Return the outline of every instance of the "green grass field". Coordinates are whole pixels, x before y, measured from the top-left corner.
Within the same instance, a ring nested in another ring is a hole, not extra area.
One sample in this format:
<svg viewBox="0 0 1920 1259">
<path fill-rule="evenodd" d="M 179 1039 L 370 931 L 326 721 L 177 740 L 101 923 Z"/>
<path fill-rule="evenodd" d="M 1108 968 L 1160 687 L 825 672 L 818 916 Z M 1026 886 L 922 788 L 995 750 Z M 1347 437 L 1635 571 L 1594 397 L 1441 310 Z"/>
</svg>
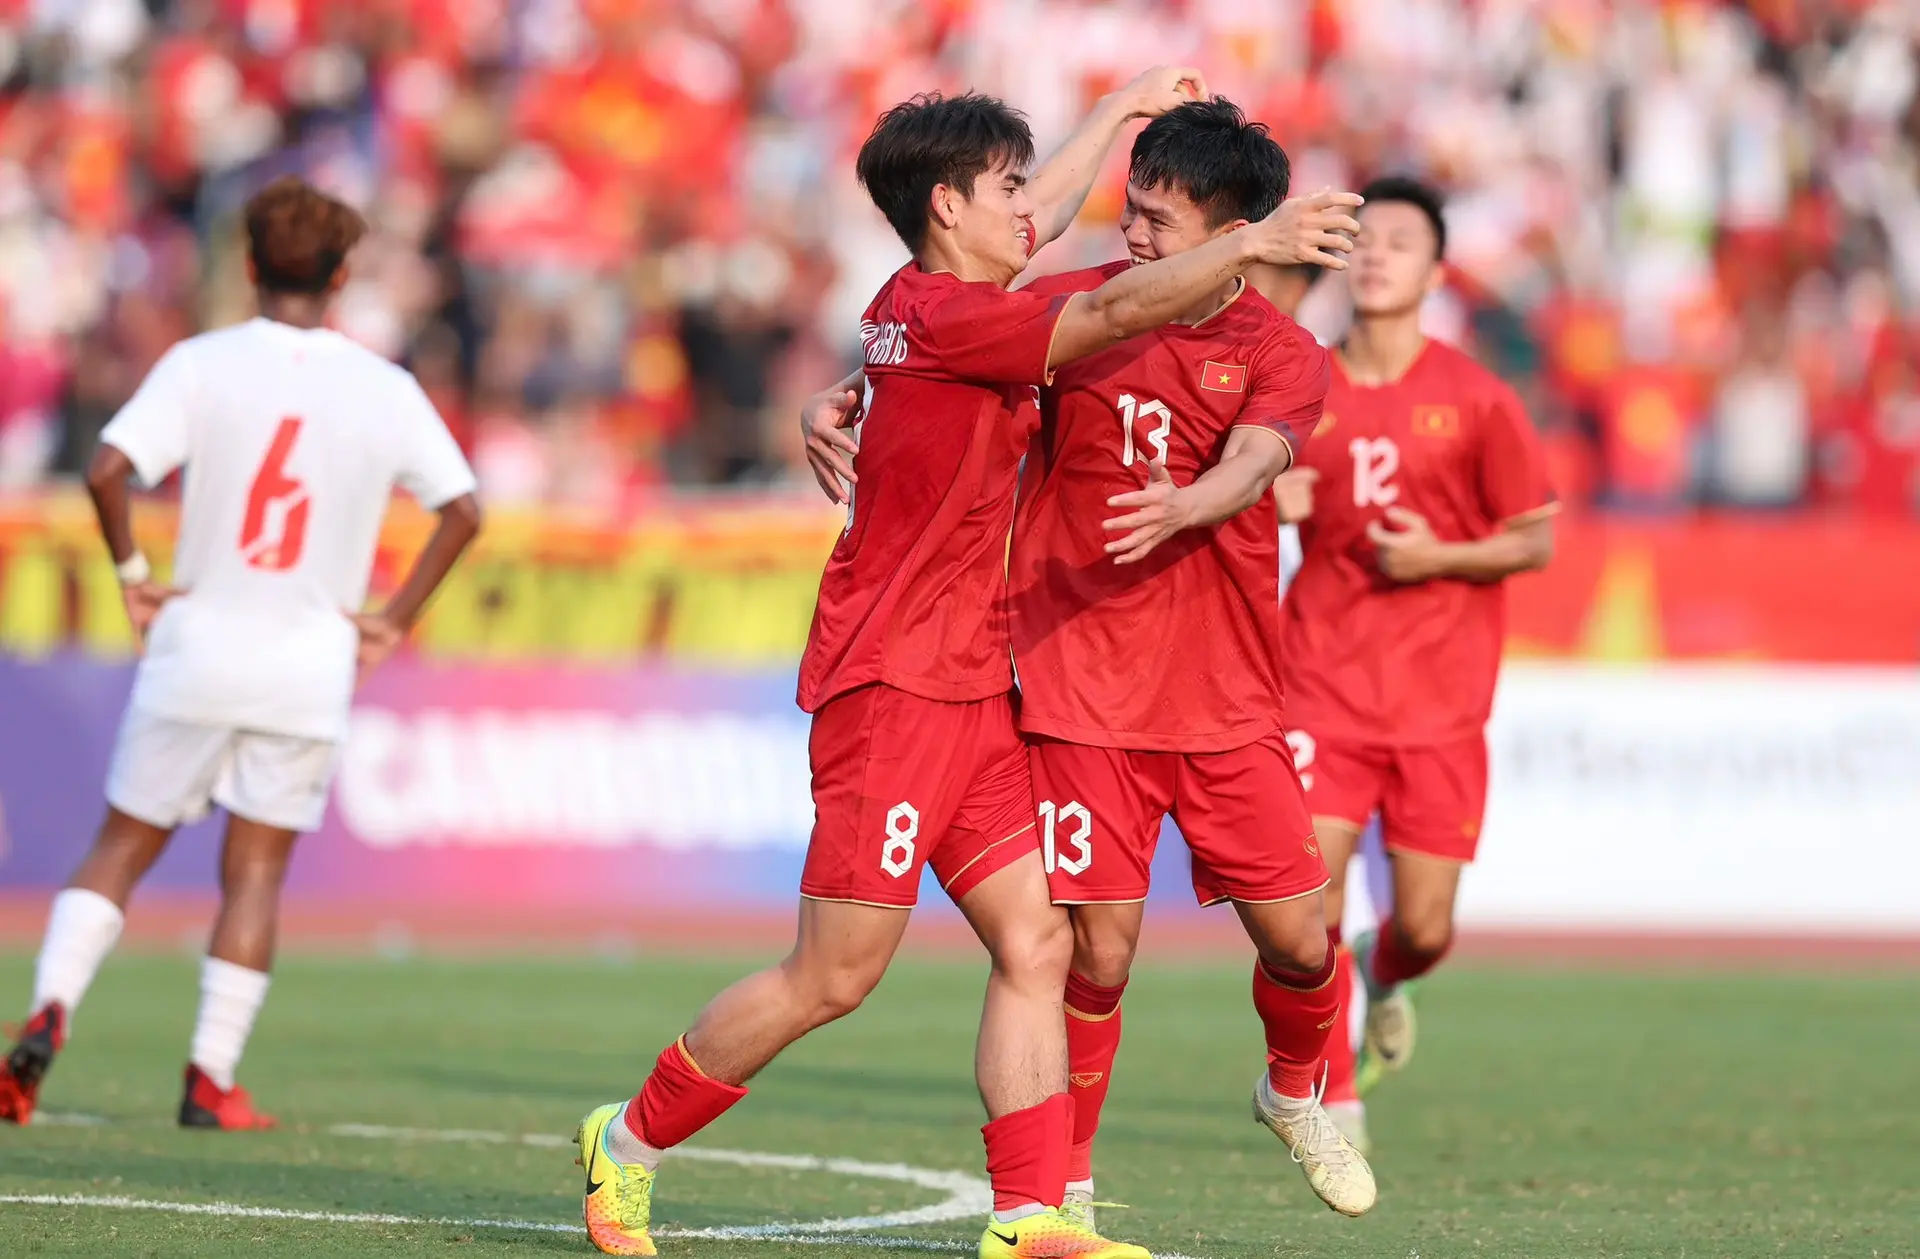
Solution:
<svg viewBox="0 0 1920 1259">
<path fill-rule="evenodd" d="M 1145 968 L 1136 977 L 1099 1160 L 1102 1196 L 1132 1203 L 1108 1228 L 1160 1250 L 1206 1257 L 1908 1256 L 1920 1251 L 1920 974 L 1649 974 L 1456 968 L 1423 991 L 1421 1060 L 1375 1095 L 1372 1118 L 1382 1202 L 1366 1220 L 1346 1221 L 1321 1208 L 1275 1140 L 1246 1117 L 1261 1047 L 1237 964 Z M 481 962 L 290 959 L 283 965 L 242 1074 L 258 1098 L 290 1126 L 272 1134 L 182 1133 L 170 1125 L 197 987 L 190 958 L 124 956 L 108 964 L 41 1099 L 54 1115 L 104 1119 L 0 1132 L 0 1254 L 223 1255 L 294 1246 L 301 1255 L 588 1253 L 577 1230 L 579 1178 L 564 1140 L 585 1108 L 632 1090 L 655 1053 L 743 963 L 686 960 Z M 796 1047 L 757 1081 L 754 1095 L 697 1140 L 703 1148 L 833 1157 L 978 1176 L 980 1115 L 969 1077 L 978 964 L 904 961 L 864 1010 Z M 660 1225 L 696 1229 L 888 1214 L 948 1200 L 950 1188 L 828 1170 L 696 1160 L 667 1163 L 655 1205 Z M 816 1245 L 788 1239 L 666 1239 L 664 1255 L 872 1257 L 883 1249 L 971 1250 L 981 1223 L 972 1216 Z M 189 1203 L 406 1218 L 376 1222 L 170 1213 L 130 1203 Z M 402 1139 L 340 1131 L 339 1125 L 475 1130 L 514 1138 Z M 28 958 L 0 958 L 0 994 L 15 1002 L 28 986 Z M 26 1205 L 34 1194 L 120 1200 L 119 1204 Z M 478 1221 L 533 1221 L 549 1231 L 486 1226 Z"/>
</svg>

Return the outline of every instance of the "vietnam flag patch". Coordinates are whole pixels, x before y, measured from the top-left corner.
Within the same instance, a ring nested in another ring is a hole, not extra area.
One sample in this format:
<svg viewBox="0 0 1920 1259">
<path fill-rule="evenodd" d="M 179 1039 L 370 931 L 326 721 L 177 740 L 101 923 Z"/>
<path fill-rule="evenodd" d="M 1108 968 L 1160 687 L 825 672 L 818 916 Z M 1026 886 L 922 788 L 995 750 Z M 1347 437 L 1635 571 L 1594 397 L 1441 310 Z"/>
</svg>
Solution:
<svg viewBox="0 0 1920 1259">
<path fill-rule="evenodd" d="M 1453 438 L 1459 435 L 1459 413 L 1457 407 L 1449 405 L 1427 405 L 1413 407 L 1411 428 L 1415 435 L 1442 438 Z"/>
<path fill-rule="evenodd" d="M 1242 365 L 1226 365 L 1209 360 L 1204 363 L 1199 385 L 1204 389 L 1220 392 L 1244 393 L 1246 386 L 1246 367 Z"/>
</svg>

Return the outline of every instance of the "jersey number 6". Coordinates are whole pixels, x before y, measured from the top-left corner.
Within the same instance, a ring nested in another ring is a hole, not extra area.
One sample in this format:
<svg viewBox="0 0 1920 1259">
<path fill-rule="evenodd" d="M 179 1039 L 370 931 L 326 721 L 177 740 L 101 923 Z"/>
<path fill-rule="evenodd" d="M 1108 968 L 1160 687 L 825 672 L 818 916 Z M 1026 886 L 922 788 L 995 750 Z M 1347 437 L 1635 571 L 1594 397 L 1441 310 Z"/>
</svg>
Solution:
<svg viewBox="0 0 1920 1259">
<path fill-rule="evenodd" d="M 303 421 L 295 416 L 282 419 L 250 488 L 239 546 L 244 561 L 253 568 L 280 573 L 295 567 L 303 553 L 310 507 L 306 486 L 288 475 L 286 465 L 301 432 Z"/>
</svg>

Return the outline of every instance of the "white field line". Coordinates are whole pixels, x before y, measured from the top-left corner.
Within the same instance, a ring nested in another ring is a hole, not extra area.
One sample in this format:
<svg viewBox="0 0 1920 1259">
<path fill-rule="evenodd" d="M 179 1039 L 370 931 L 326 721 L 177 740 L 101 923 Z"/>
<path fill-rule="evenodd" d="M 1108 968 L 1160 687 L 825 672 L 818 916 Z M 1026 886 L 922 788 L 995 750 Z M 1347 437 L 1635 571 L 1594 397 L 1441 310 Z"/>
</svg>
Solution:
<svg viewBox="0 0 1920 1259">
<path fill-rule="evenodd" d="M 682 1146 L 670 1152 L 670 1158 L 833 1174 L 906 1183 L 949 1194 L 945 1199 L 926 1206 L 874 1215 L 790 1223 L 654 1230 L 659 1238 L 777 1241 L 797 1245 L 840 1245 L 939 1253 L 972 1251 L 972 1243 L 872 1235 L 866 1230 L 934 1224 L 984 1216 L 992 1210 L 992 1196 L 986 1181 L 967 1173 L 847 1159 Z M 440 1226 L 572 1234 L 585 1232 L 580 1225 L 509 1219 L 422 1217 L 377 1213 L 310 1211 L 229 1203 L 190 1203 L 111 1196 L 39 1194 L 0 1196 L 0 1204 L 83 1207 L 239 1218 L 276 1219 L 306 1222 Z M 572 1143 L 569 1138 L 550 1133 L 514 1133 L 473 1129 L 428 1129 L 342 1123 L 325 1130 L 333 1136 L 381 1140 L 511 1144 L 560 1149 Z M 60 1126 L 102 1126 L 110 1121 L 91 1115 L 41 1112 L 34 1122 Z M 1176 1252 L 1160 1252 L 1158 1259 L 1195 1259 Z"/>
</svg>

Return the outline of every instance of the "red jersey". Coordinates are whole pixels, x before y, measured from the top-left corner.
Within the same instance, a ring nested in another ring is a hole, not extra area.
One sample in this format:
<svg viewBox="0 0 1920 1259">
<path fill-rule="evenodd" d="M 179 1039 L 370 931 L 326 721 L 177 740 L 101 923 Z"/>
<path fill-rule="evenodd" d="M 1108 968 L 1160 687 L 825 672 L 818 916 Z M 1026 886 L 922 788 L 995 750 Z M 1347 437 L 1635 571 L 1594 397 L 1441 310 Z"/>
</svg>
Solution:
<svg viewBox="0 0 1920 1259">
<path fill-rule="evenodd" d="M 1356 387 L 1336 360 L 1325 416 L 1300 462 L 1319 471 L 1313 515 L 1300 526 L 1303 560 L 1282 608 L 1291 722 L 1317 737 L 1400 746 L 1440 743 L 1477 731 L 1489 716 L 1504 637 L 1504 584 L 1442 579 L 1402 586 L 1379 573 L 1367 528 L 1392 505 L 1424 515 L 1441 541 L 1475 541 L 1558 508 L 1539 441 L 1513 390 L 1458 349 L 1430 340 L 1400 381 L 1378 388 Z"/>
<path fill-rule="evenodd" d="M 884 285 L 861 321 L 868 391 L 855 466 L 859 479 L 845 531 L 828 559 L 800 672 L 799 703 L 807 712 L 858 686 L 879 681 L 927 699 L 961 703 L 1007 692 L 1012 684 L 1005 602 L 1005 545 L 1011 523 L 1019 460 L 1038 422 L 1037 387 L 1046 382 L 1051 340 L 1068 295 L 1009 291 L 985 282 L 963 282 L 949 273 L 928 274 L 911 262 Z"/>
<path fill-rule="evenodd" d="M 1106 500 L 1146 485 L 1148 459 L 1162 459 L 1176 483 L 1188 484 L 1219 461 L 1233 427 L 1269 427 L 1296 449 L 1318 419 L 1328 386 L 1330 357 L 1310 336 L 1245 286 L 1223 310 L 1194 326 L 1171 325 L 1063 366 L 1043 396 L 1043 426 L 1027 464 L 1012 549 L 1010 605 L 1023 730 L 1075 743 L 1145 751 L 1216 752 L 1250 745 L 1281 725 L 1278 520 L 1270 495 L 1217 527 L 1189 530 L 1166 541 L 1137 565 L 1117 565 L 1104 552 L 1103 520 L 1123 514 Z M 1095 288 L 1130 265 L 1123 262 L 1040 280 L 1025 291 L 1057 293 Z"/>
</svg>

